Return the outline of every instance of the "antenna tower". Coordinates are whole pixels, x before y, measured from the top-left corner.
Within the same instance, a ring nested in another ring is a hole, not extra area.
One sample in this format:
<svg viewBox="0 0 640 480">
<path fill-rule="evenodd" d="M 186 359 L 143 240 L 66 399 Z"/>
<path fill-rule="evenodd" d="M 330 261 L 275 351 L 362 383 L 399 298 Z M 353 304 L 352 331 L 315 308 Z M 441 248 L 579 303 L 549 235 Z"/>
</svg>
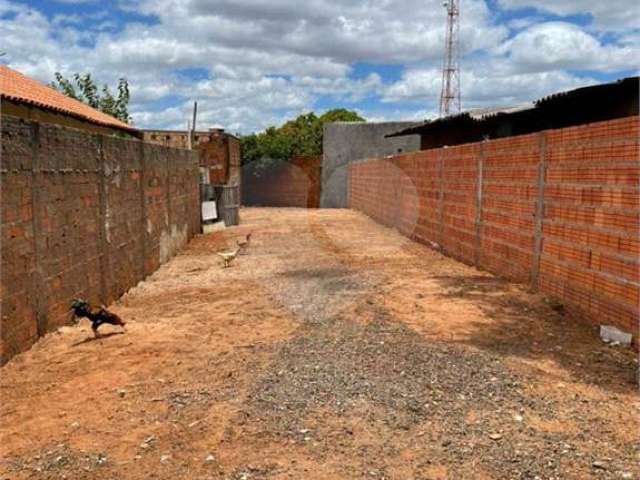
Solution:
<svg viewBox="0 0 640 480">
<path fill-rule="evenodd" d="M 445 46 L 445 52 L 443 64 L 442 79 L 442 87 L 440 101 L 440 116 L 446 116 L 461 112 L 460 85 L 459 52 L 459 28 L 460 0 L 445 0 L 443 4 L 447 12 L 447 20 Z"/>
</svg>

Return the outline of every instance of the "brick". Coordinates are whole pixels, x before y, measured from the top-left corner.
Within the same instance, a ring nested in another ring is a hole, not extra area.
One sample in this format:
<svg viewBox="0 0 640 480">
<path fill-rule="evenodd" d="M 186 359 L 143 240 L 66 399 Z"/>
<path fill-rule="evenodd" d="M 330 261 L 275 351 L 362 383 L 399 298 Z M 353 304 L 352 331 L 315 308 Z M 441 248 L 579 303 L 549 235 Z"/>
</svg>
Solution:
<svg viewBox="0 0 640 480">
<path fill-rule="evenodd" d="M 30 346 L 38 336 L 34 298 L 40 297 L 49 329 L 68 322 L 68 303 L 72 297 L 82 296 L 94 301 L 111 302 L 159 267 L 159 236 L 167 228 L 166 219 L 171 215 L 181 228 L 187 222 L 189 238 L 199 231 L 200 218 L 197 153 L 160 147 L 142 147 L 138 141 L 112 137 L 102 137 L 105 168 L 101 172 L 99 136 L 79 130 L 44 124 L 38 125 L 40 144 L 34 145 L 34 123 L 7 116 L 2 116 L 2 144 L 3 166 L 11 166 L 12 171 L 4 173 L 2 197 L 2 297 L 3 317 L 1 326 L 0 363 Z M 103 246 L 100 240 L 102 232 L 100 203 L 102 174 L 104 176 L 105 196 L 109 214 L 107 231 L 110 241 Z M 42 285 L 36 292 L 34 283 L 36 266 L 35 245 L 39 248 Z M 149 162 L 144 176 L 153 180 L 149 188 L 142 185 L 142 153 Z M 167 159 L 174 161 L 171 182 L 167 184 Z M 170 187 L 171 205 L 180 214 L 170 215 L 166 189 Z M 153 236 L 146 233 L 147 218 L 155 224 Z M 36 165 L 48 171 L 34 170 L 33 151 L 38 153 Z M 101 283 L 106 285 L 106 298 L 101 298 Z M 34 220 L 39 230 L 33 231 Z M 9 174 L 12 180 L 4 182 Z"/>
<path fill-rule="evenodd" d="M 494 273 L 519 281 L 529 281 L 533 266 L 536 203 L 538 199 L 537 174 L 540 160 L 540 134 L 547 138 L 546 160 L 547 164 L 542 229 L 542 251 L 538 286 L 544 292 L 557 297 L 593 322 L 608 322 L 637 335 L 640 273 L 640 169 L 638 162 L 640 131 L 639 116 L 616 120 L 442 149 L 434 149 L 386 159 L 360 162 L 351 166 L 350 182 L 352 207 L 420 242 L 441 244 L 446 253 L 467 263 L 474 263 L 478 244 L 480 266 Z M 476 231 L 477 162 L 481 154 L 485 165 L 481 211 L 482 227 Z M 404 177 L 399 179 L 396 169 L 402 171 Z"/>
<path fill-rule="evenodd" d="M 242 192 L 243 196 L 243 204 L 282 207 L 318 208 L 320 203 L 321 161 L 321 156 L 299 156 L 285 162 L 259 177 L 248 175 L 243 176 Z"/>
</svg>

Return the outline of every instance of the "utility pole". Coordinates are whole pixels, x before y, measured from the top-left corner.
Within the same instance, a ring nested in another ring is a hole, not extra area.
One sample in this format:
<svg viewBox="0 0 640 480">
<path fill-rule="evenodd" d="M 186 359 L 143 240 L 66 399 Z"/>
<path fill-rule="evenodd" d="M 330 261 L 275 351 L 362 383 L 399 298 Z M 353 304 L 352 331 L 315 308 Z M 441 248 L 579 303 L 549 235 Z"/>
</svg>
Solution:
<svg viewBox="0 0 640 480">
<path fill-rule="evenodd" d="M 189 150 L 193 149 L 194 139 L 194 135 L 196 130 L 197 110 L 197 101 L 194 102 L 193 113 L 193 120 L 189 129 L 188 136 L 188 148 Z"/>
<path fill-rule="evenodd" d="M 445 50 L 442 75 L 442 87 L 440 101 L 440 116 L 446 116 L 461 112 L 461 99 L 459 57 L 459 30 L 460 0 L 445 0 L 443 4 L 447 12 L 447 21 L 445 39 Z"/>
</svg>

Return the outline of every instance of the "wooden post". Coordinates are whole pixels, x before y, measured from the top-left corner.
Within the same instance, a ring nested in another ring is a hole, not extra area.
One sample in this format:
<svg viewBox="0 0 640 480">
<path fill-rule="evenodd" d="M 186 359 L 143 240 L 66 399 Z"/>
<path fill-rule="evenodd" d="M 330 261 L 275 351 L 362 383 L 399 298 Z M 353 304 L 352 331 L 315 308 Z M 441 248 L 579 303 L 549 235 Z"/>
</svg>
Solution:
<svg viewBox="0 0 640 480">
<path fill-rule="evenodd" d="M 533 262 L 531 273 L 531 287 L 534 291 L 538 289 L 538 284 L 541 256 L 543 244 L 543 238 L 542 234 L 544 215 L 544 203 L 545 181 L 547 166 L 546 162 L 547 152 L 547 137 L 545 131 L 538 133 L 539 157 L 537 179 L 537 194 L 534 218 L 535 221 Z"/>
<path fill-rule="evenodd" d="M 197 101 L 194 102 L 193 114 L 193 118 L 188 136 L 188 149 L 191 150 L 193 149 L 194 139 L 194 135 L 196 130 L 197 110 Z"/>
</svg>

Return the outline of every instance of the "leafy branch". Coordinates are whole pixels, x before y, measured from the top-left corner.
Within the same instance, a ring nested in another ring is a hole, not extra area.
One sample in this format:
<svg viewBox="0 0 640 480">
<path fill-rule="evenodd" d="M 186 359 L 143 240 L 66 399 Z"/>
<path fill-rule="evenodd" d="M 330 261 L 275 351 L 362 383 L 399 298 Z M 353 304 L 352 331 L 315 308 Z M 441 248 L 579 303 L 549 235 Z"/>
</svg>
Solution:
<svg viewBox="0 0 640 480">
<path fill-rule="evenodd" d="M 92 107 L 116 118 L 126 123 L 130 122 L 131 118 L 128 112 L 128 106 L 130 99 L 129 85 L 126 79 L 120 78 L 117 88 L 117 93 L 115 96 L 107 84 L 104 84 L 101 90 L 89 72 L 82 75 L 78 73 L 74 74 L 72 80 L 65 78 L 60 72 L 56 72 L 55 75 L 56 80 L 50 84 L 51 87 L 69 97 L 82 102 Z"/>
</svg>

